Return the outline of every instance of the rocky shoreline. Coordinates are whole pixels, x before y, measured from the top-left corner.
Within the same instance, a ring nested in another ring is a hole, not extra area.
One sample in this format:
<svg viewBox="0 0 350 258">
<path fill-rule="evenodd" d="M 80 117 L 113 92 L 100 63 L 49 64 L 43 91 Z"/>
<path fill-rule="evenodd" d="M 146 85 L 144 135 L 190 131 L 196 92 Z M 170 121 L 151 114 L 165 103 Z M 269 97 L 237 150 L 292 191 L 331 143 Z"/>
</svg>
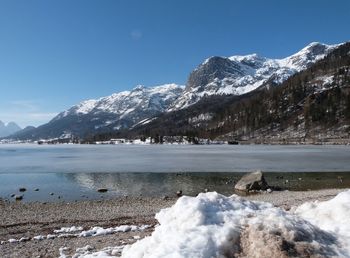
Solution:
<svg viewBox="0 0 350 258">
<path fill-rule="evenodd" d="M 166 207 L 170 207 L 176 202 L 177 198 L 169 198 L 126 197 L 109 200 L 93 201 L 82 201 L 66 203 L 41 203 L 35 202 L 31 203 L 11 202 L 0 201 L 0 249 L 1 257 L 59 257 L 60 248 L 65 247 L 65 255 L 73 255 L 77 249 L 88 246 L 94 250 L 100 250 L 109 246 L 118 246 L 132 243 L 152 233 L 157 222 L 154 217 L 155 213 Z M 287 191 L 257 194 L 244 197 L 250 200 L 265 201 L 284 208 L 288 210 L 293 206 L 312 200 L 328 200 L 346 189 L 326 189 L 315 191 L 303 191 L 297 192 Z M 78 237 L 71 234 L 65 234 L 61 236 L 47 237 L 54 235 L 55 230 L 65 227 L 81 227 L 85 230 L 95 227 L 107 228 L 116 227 L 121 225 L 134 225 L 139 226 L 150 225 L 143 230 L 128 231 L 85 237 Z M 44 236 L 43 239 L 34 239 L 35 236 Z"/>
</svg>

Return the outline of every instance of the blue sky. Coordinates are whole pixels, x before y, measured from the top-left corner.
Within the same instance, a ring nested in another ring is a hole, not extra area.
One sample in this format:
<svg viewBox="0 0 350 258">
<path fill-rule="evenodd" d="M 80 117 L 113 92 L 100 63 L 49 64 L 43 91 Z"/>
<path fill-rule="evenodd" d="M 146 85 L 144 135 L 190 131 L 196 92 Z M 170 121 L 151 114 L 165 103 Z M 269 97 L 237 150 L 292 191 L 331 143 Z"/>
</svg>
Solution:
<svg viewBox="0 0 350 258">
<path fill-rule="evenodd" d="M 288 1 L 268 0 L 264 1 L 200 0 L 150 0 L 144 1 L 126 0 L 0 0 L 0 120 L 7 122 L 13 120 L 24 126 L 31 124 L 36 126 L 50 120 L 55 114 L 85 99 L 96 98 L 132 88 L 139 84 L 149 86 L 175 82 L 184 85 L 190 72 L 207 57 L 215 55 L 228 56 L 236 54 L 256 53 L 269 57 L 285 57 L 297 51 L 312 41 L 318 41 L 331 44 L 350 40 L 350 1 L 300 0 Z"/>
</svg>

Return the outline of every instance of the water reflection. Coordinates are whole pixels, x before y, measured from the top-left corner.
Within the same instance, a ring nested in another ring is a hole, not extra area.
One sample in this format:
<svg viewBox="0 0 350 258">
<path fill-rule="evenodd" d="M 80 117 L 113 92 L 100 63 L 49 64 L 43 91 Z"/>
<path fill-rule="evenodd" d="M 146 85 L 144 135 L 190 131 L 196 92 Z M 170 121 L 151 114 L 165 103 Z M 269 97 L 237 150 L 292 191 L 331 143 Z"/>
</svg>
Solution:
<svg viewBox="0 0 350 258">
<path fill-rule="evenodd" d="M 226 195 L 230 195 L 234 193 L 234 185 L 241 177 L 245 173 L 206 172 L 201 173 L 97 173 L 65 174 L 66 177 L 74 181 L 81 187 L 95 191 L 100 188 L 107 188 L 116 195 L 121 196 L 165 196 L 174 196 L 178 190 L 182 190 L 184 194 L 194 196 L 203 191 L 216 191 Z M 302 172 L 286 173 L 270 172 L 264 174 L 266 179 L 270 186 L 280 187 L 283 190 L 312 190 L 328 188 L 343 188 L 350 187 L 350 172 L 334 172 L 326 173 L 322 172 L 318 173 L 316 172 L 308 173 Z"/>
<path fill-rule="evenodd" d="M 156 173 L 83 173 L 76 173 L 74 174 L 65 174 L 65 176 L 71 180 L 73 180 L 82 187 L 94 190 L 101 188 L 106 188 L 113 192 L 119 196 L 138 196 L 142 195 L 147 196 L 159 196 L 166 195 L 171 196 L 175 194 L 178 190 L 182 190 L 184 194 L 195 195 L 202 192 L 206 189 L 211 191 L 215 190 L 226 194 L 233 193 L 233 182 L 237 180 L 241 175 L 241 173 Z"/>
<path fill-rule="evenodd" d="M 244 173 L 214 172 L 203 172 L 199 173 L 15 173 L 8 173 L 0 174 L 0 198 L 4 199 L 13 200 L 10 195 L 17 194 L 24 194 L 23 202 L 32 201 L 64 201 L 113 198 L 120 196 L 141 196 L 155 197 L 174 196 L 177 191 L 182 190 L 184 195 L 194 196 L 206 190 L 211 191 L 215 191 L 225 195 L 232 195 L 234 192 L 234 185 L 241 177 Z M 290 173 L 280 172 L 268 172 L 264 174 L 269 185 L 291 190 L 311 190 L 329 188 L 350 188 L 350 172 L 331 172 L 327 173 L 321 172 L 294 172 Z M 102 194 L 96 191 L 100 188 L 107 188 L 108 192 Z M 18 192 L 20 187 L 24 187 L 28 190 L 23 193 Z M 37 187 L 40 191 L 34 191 Z"/>
</svg>

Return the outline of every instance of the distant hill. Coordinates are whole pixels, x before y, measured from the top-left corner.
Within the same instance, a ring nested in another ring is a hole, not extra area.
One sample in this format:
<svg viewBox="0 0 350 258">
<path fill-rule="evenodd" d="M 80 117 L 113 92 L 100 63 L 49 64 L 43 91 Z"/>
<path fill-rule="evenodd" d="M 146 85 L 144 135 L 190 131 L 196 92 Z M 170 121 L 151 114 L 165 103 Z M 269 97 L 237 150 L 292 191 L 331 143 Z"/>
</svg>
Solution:
<svg viewBox="0 0 350 258">
<path fill-rule="evenodd" d="M 9 122 L 8 124 L 4 124 L 1 120 L 0 123 L 0 137 L 5 137 L 15 133 L 21 130 L 21 128 L 14 122 Z"/>
</svg>

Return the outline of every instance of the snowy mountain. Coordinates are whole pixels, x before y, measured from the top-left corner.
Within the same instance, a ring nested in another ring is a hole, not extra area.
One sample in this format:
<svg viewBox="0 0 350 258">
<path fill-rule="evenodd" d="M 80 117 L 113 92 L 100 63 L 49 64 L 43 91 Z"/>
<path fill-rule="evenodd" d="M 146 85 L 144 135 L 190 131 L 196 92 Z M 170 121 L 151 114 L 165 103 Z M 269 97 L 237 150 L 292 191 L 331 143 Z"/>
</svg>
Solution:
<svg viewBox="0 0 350 258">
<path fill-rule="evenodd" d="M 197 102 L 205 96 L 226 94 L 241 95 L 254 90 L 261 86 L 268 81 L 277 84 L 281 83 L 292 75 L 309 67 L 310 65 L 323 58 L 339 45 L 327 45 L 315 42 L 310 44 L 295 54 L 291 56 L 281 59 L 271 59 L 254 54 L 243 56 L 220 57 L 216 56 L 207 59 L 190 74 L 185 90 L 181 97 L 175 101 L 169 110 L 171 111 L 181 109 L 189 106 Z"/>
<path fill-rule="evenodd" d="M 305 70 L 341 45 L 327 45 L 320 43 L 312 43 L 295 54 L 282 59 L 272 59 L 253 54 L 244 56 L 218 57 L 217 56 L 208 58 L 191 73 L 185 87 L 174 84 L 169 84 L 152 87 L 137 86 L 130 91 L 119 92 L 103 98 L 84 101 L 60 113 L 48 123 L 36 128 L 19 132 L 10 137 L 17 139 L 32 139 L 68 137 L 74 136 L 83 137 L 101 134 L 118 133 L 126 129 L 128 130 L 148 124 L 163 113 L 169 114 L 173 111 L 181 111 L 185 112 L 172 115 L 179 122 L 182 118 L 182 114 L 188 112 L 184 109 L 198 102 L 204 97 L 209 96 L 218 98 L 228 96 L 240 96 L 264 86 L 281 84 L 294 74 Z M 191 121 L 207 120 L 212 116 L 203 112 L 208 104 L 202 103 L 201 110 L 197 110 L 198 117 L 191 117 Z M 217 100 L 216 106 L 225 104 Z"/>
<path fill-rule="evenodd" d="M 278 143 L 282 144 L 291 143 L 305 144 L 320 143 L 350 144 L 350 41 L 334 49 L 325 57 L 304 70 L 290 77 L 276 87 L 263 87 L 242 95 L 215 95 L 205 98 L 190 106 L 176 111 L 166 113 L 146 125 L 137 127 L 133 131 L 133 135 L 144 134 L 153 137 L 167 135 L 185 135 L 189 137 L 209 138 L 234 142 L 240 141 L 246 143 Z M 293 58 L 284 59 L 297 68 L 301 70 L 302 64 L 307 65 L 307 55 L 294 55 Z M 308 51 L 308 47 L 304 53 Z"/>
<path fill-rule="evenodd" d="M 124 119 L 129 119 L 136 123 L 143 115 L 139 112 L 155 113 L 164 112 L 179 96 L 183 92 L 184 86 L 180 86 L 175 84 L 168 84 L 149 88 L 140 85 L 129 91 L 125 91 L 95 100 L 95 99 L 84 101 L 57 115 L 53 120 L 57 120 L 72 115 L 88 115 L 86 114 L 97 116 L 102 113 L 107 113 L 116 115 L 115 120 Z"/>
<path fill-rule="evenodd" d="M 0 137 L 5 137 L 12 134 L 17 132 L 21 130 L 21 129 L 16 123 L 12 122 L 9 122 L 6 126 L 1 120 L 0 122 Z"/>
<path fill-rule="evenodd" d="M 109 96 L 94 100 L 86 100 L 60 113 L 48 123 L 28 131 L 18 133 L 10 137 L 17 139 L 30 139 L 53 138 L 65 138 L 74 136 L 83 137 L 87 135 L 103 132 L 115 131 L 130 128 L 137 124 L 144 124 L 150 121 L 154 117 L 166 111 L 170 106 L 183 92 L 184 86 L 173 84 L 167 84 L 165 85 L 150 87 L 138 86 L 130 91 L 125 91 L 113 94 Z"/>
<path fill-rule="evenodd" d="M 140 121 L 154 116 L 167 110 L 170 105 L 177 99 L 184 90 L 184 86 L 180 86 L 175 84 L 168 84 L 164 85 L 158 86 L 148 88 L 140 85 L 129 91 L 125 91 L 95 100 L 95 99 L 84 101 L 57 115 L 52 121 L 56 121 L 64 118 L 68 116 L 84 116 L 88 115 L 91 119 L 91 121 L 95 121 L 99 122 L 95 126 L 96 129 L 113 124 L 115 129 L 127 128 Z"/>
</svg>

